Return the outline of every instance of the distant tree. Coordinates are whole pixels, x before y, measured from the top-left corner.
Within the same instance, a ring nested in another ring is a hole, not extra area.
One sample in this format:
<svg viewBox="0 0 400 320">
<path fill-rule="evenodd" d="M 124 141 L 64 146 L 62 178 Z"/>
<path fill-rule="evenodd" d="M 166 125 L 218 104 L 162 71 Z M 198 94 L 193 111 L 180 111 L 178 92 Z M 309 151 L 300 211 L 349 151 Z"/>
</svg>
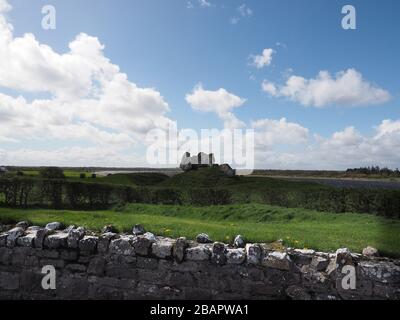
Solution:
<svg viewBox="0 0 400 320">
<path fill-rule="evenodd" d="M 91 176 L 91 178 L 95 179 L 97 176 L 94 172 Z"/>
<path fill-rule="evenodd" d="M 22 177 L 20 176 L 24 176 L 24 172 L 22 171 L 17 171 L 16 175 L 17 173 L 17 176 Z"/>
<path fill-rule="evenodd" d="M 86 174 L 84 173 L 80 173 L 80 179 L 85 179 L 86 178 Z"/>
<path fill-rule="evenodd" d="M 45 167 L 40 170 L 40 176 L 45 179 L 64 179 L 65 177 L 64 173 L 62 169 L 58 167 Z"/>
<path fill-rule="evenodd" d="M 370 167 L 363 167 L 359 168 L 347 169 L 346 173 L 357 173 L 369 175 L 373 175 L 392 176 L 399 176 L 400 174 L 398 167 L 396 170 L 392 170 L 386 167 L 381 168 L 378 166 L 372 166 Z"/>
</svg>

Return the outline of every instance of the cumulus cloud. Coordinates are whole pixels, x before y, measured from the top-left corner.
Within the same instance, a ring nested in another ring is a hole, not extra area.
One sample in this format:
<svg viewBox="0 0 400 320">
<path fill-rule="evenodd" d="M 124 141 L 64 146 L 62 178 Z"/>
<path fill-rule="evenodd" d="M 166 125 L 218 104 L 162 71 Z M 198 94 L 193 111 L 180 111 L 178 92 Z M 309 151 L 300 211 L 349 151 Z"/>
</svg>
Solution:
<svg viewBox="0 0 400 320">
<path fill-rule="evenodd" d="M 9 165 L 110 166 L 145 166 L 144 152 L 136 153 L 136 147 L 143 148 L 145 133 L 154 128 L 166 129 L 171 123 L 171 119 L 167 116 L 170 108 L 160 92 L 153 88 L 144 88 L 130 81 L 125 73 L 104 54 L 104 46 L 98 38 L 82 33 L 69 43 L 67 52 L 60 54 L 50 46 L 40 43 L 31 32 L 16 38 L 5 13 L 12 9 L 6 0 L 0 0 L 0 86 L 20 95 L 0 92 L 0 163 Z M 302 125 L 283 118 L 254 120 L 248 127 L 255 129 L 257 167 L 337 169 L 365 165 L 377 165 L 395 167 L 400 163 L 400 120 L 384 120 L 374 128 L 371 136 L 363 135 L 354 127 L 345 128 L 327 137 L 318 136 Z M 285 97 L 305 105 L 322 107 L 334 104 L 341 105 L 358 105 L 383 103 L 391 98 L 388 92 L 364 80 L 358 71 L 351 69 L 332 76 L 326 72 L 321 72 L 314 80 L 290 75 L 286 84 L 280 86 L 268 81 L 263 82 L 262 89 L 272 96 Z M 197 85 L 186 97 L 186 101 L 194 110 L 215 113 L 223 122 L 225 128 L 238 128 L 246 125 L 234 115 L 234 110 L 244 105 L 246 100 L 222 88 L 212 91 Z M 255 64 L 261 67 L 269 65 L 274 52 L 265 50 Z M 33 98 L 38 94 L 42 98 Z"/>
<path fill-rule="evenodd" d="M 32 33 L 27 33 L 20 37 L 14 37 L 12 27 L 4 13 L 12 9 L 6 0 L 0 0 L 0 87 L 11 89 L 21 93 L 17 98 L 0 92 L 0 141 L 23 141 L 35 139 L 55 139 L 59 141 L 73 140 L 81 143 L 86 141 L 98 146 L 111 148 L 117 146 L 124 147 L 142 142 L 146 133 L 153 128 L 166 128 L 171 121 L 166 115 L 170 110 L 168 104 L 155 88 L 142 88 L 129 81 L 128 77 L 104 55 L 104 45 L 96 38 L 81 32 L 69 45 L 69 50 L 63 54 L 58 53 L 48 46 L 39 42 Z M 38 93 L 49 97 L 29 101 L 23 96 L 26 92 L 34 95 Z"/>
<path fill-rule="evenodd" d="M 399 166 L 400 160 L 400 121 L 384 120 L 375 128 L 372 135 L 363 135 L 355 127 L 348 127 L 334 133 L 326 138 L 316 134 L 311 135 L 308 129 L 294 123 L 290 126 L 281 119 L 279 125 L 277 120 L 261 120 L 267 125 L 254 125 L 256 132 L 256 166 L 261 168 L 292 169 L 344 169 L 354 167 L 377 165 L 395 168 Z"/>
<path fill-rule="evenodd" d="M 273 56 L 275 52 L 276 51 L 270 48 L 267 48 L 263 50 L 263 52 L 259 55 L 252 55 L 250 56 L 251 60 L 251 65 L 259 69 L 261 69 L 265 67 L 270 65 L 272 62 Z"/>
<path fill-rule="evenodd" d="M 262 90 L 267 93 L 271 95 L 272 96 L 276 96 L 278 92 L 277 93 L 277 88 L 274 83 L 270 82 L 271 81 L 264 80 L 262 83 Z"/>
<path fill-rule="evenodd" d="M 371 135 L 363 135 L 355 127 L 347 127 L 326 137 L 318 136 L 300 124 L 283 119 L 278 120 L 270 119 L 262 119 L 254 122 L 250 125 L 255 131 L 255 168 L 287 169 L 345 169 L 355 167 L 377 165 L 395 168 L 399 166 L 400 160 L 400 120 L 384 120 L 376 127 Z M 4 164 L 17 165 L 49 165 L 68 166 L 72 164 L 79 166 L 86 166 L 90 164 L 96 166 L 141 166 L 146 165 L 145 159 L 141 155 L 121 153 L 118 148 L 104 148 L 97 146 L 86 148 L 75 146 L 48 150 L 40 149 L 25 148 L 14 150 L 0 150 L 0 162 Z"/>
<path fill-rule="evenodd" d="M 232 112 L 233 109 L 240 107 L 246 102 L 246 100 L 229 92 L 223 88 L 213 91 L 203 89 L 203 85 L 199 84 L 190 92 L 192 93 L 187 94 L 185 98 L 188 104 L 195 110 L 203 112 L 212 112 L 218 115 L 224 122 L 224 126 L 227 128 L 234 128 L 243 127 L 244 123 L 239 120 Z"/>
<path fill-rule="evenodd" d="M 0 0 L 0 13 L 4 13 L 10 11 L 12 8 L 12 6 L 5 0 Z"/>
<path fill-rule="evenodd" d="M 400 120 L 394 121 L 388 119 L 383 121 L 382 122 L 376 129 L 377 135 L 376 133 L 376 138 L 383 138 L 386 136 L 390 136 L 394 134 L 400 134 Z M 398 142 L 400 143 L 400 138 Z"/>
<path fill-rule="evenodd" d="M 308 129 L 296 123 L 288 122 L 286 118 L 281 118 L 280 120 L 266 119 L 257 120 L 252 122 L 251 126 L 255 131 L 256 146 L 259 148 L 267 147 L 279 144 L 303 144 L 307 142 L 309 133 Z"/>
<path fill-rule="evenodd" d="M 362 78 L 362 74 L 354 69 L 347 69 L 349 70 L 339 72 L 333 77 L 328 71 L 321 71 L 315 78 L 307 79 L 300 76 L 290 76 L 285 85 L 277 87 L 275 84 L 265 81 L 262 85 L 262 89 L 272 96 L 279 97 L 286 97 L 305 106 L 324 107 L 335 105 L 342 106 L 360 106 L 382 104 L 390 100 L 391 96 L 389 92 L 370 83 Z M 268 84 L 266 87 L 264 83 Z"/>
</svg>

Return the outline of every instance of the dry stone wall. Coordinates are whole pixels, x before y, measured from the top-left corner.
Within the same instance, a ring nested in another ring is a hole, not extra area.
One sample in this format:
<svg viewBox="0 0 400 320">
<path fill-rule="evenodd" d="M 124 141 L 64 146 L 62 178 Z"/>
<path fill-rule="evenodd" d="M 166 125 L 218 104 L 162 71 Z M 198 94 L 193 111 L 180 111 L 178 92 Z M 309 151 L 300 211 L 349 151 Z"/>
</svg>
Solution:
<svg viewBox="0 0 400 320">
<path fill-rule="evenodd" d="M 0 299 L 400 299 L 400 261 L 354 254 L 346 249 L 340 249 L 335 253 L 325 253 L 308 250 L 286 249 L 282 251 L 273 251 L 267 244 L 244 244 L 242 240 L 236 242 L 240 247 L 232 247 L 222 243 L 197 243 L 184 238 L 172 239 L 154 236 L 136 228 L 135 234 L 117 234 L 109 231 L 97 237 L 81 228 L 70 227 L 63 230 L 60 223 L 50 223 L 45 228 L 29 226 L 20 222 L 15 228 L 3 230 L 0 236 Z M 56 273 L 56 288 L 46 290 L 42 288 L 43 266 L 54 266 Z M 343 289 L 343 278 L 347 276 L 343 271 L 347 265 L 355 269 L 355 289 Z"/>
</svg>

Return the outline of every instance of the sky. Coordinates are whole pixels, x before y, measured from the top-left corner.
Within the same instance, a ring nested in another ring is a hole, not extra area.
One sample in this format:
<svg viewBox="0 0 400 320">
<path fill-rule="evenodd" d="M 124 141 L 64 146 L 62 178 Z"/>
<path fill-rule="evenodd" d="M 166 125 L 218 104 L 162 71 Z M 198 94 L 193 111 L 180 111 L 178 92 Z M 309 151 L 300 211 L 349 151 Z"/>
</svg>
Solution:
<svg viewBox="0 0 400 320">
<path fill-rule="evenodd" d="M 112 166 L 117 167 L 151 166 L 146 158 L 149 142 L 145 139 L 152 129 L 165 129 L 174 123 L 178 129 L 232 129 L 255 130 L 255 167 L 277 169 L 341 169 L 372 165 L 400 167 L 400 65 L 399 60 L 400 2 L 396 0 L 309 0 L 305 1 L 279 0 L 189 0 L 118 0 L 68 0 L 0 0 L 0 165 Z M 356 29 L 346 30 L 342 28 L 342 7 L 349 4 L 356 9 Z M 55 29 L 44 29 L 42 7 L 51 4 L 55 9 Z"/>
</svg>

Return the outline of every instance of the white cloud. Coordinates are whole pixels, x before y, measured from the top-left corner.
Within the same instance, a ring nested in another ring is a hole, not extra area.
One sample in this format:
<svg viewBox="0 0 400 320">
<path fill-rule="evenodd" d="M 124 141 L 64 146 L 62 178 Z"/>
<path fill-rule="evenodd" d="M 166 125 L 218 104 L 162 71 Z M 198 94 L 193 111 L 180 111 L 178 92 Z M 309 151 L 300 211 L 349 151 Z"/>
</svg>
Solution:
<svg viewBox="0 0 400 320">
<path fill-rule="evenodd" d="M 243 5 L 240 5 L 237 9 L 239 13 L 242 17 L 248 17 L 252 16 L 253 12 L 252 9 L 251 9 L 245 4 L 241 4 Z"/>
<path fill-rule="evenodd" d="M 145 134 L 153 128 L 166 128 L 172 121 L 166 116 L 170 109 L 160 92 L 153 88 L 143 88 L 129 81 L 128 76 L 104 55 L 104 46 L 97 38 L 81 33 L 69 45 L 69 50 L 62 54 L 39 42 L 30 32 L 20 37 L 13 37 L 13 27 L 4 14 L 12 9 L 6 0 L 0 0 L 0 86 L 19 92 L 19 97 L 0 92 L 0 163 L 12 165 L 113 166 L 146 166 L 145 158 L 132 152 L 134 147 L 143 147 Z M 318 137 L 300 124 L 279 119 L 259 119 L 250 124 L 256 134 L 256 154 L 259 167 L 300 168 L 344 168 L 365 165 L 377 165 L 395 167 L 400 163 L 400 120 L 384 120 L 376 127 L 372 136 L 363 135 L 353 127 L 348 127 L 327 137 Z M 267 81 L 263 81 L 263 90 L 273 96 L 289 98 L 302 104 L 321 107 L 333 104 L 348 105 L 379 104 L 391 98 L 388 92 L 365 81 L 357 71 L 350 69 L 333 77 L 323 71 L 313 80 L 291 75 L 283 87 Z M 186 100 L 194 110 L 215 113 L 224 123 L 225 128 L 238 128 L 246 125 L 232 112 L 244 104 L 246 100 L 222 88 L 212 91 L 203 89 L 199 84 L 186 96 Z M 270 65 L 273 53 L 263 53 L 258 61 L 259 66 Z M 39 141 L 39 147 L 30 147 L 32 140 Z M 47 97 L 31 99 L 32 93 Z M 5 149 L 9 143 L 13 147 Z M 30 92 L 29 98 L 23 95 Z"/>
<path fill-rule="evenodd" d="M 4 13 L 10 11 L 12 8 L 12 6 L 5 0 L 0 0 L 0 13 Z"/>
<path fill-rule="evenodd" d="M 261 55 L 251 55 L 250 57 L 252 61 L 251 60 L 251 65 L 252 65 L 259 69 L 263 68 L 270 65 L 272 62 L 273 56 L 275 52 L 276 51 L 270 48 L 265 48 L 267 49 L 264 49 Z"/>
<path fill-rule="evenodd" d="M 206 0 L 198 0 L 200 7 L 207 8 L 205 7 L 210 7 L 211 5 L 212 4 L 208 1 Z"/>
<path fill-rule="evenodd" d="M 217 114 L 224 122 L 224 126 L 227 128 L 232 128 L 241 127 L 245 124 L 239 120 L 235 116 L 232 112 L 233 109 L 242 106 L 247 100 L 228 92 L 224 87 L 214 91 L 205 90 L 200 83 L 199 85 L 195 86 L 195 87 L 191 93 L 186 95 L 186 100 L 189 105 L 195 110 L 205 112 L 212 112 Z"/>
<path fill-rule="evenodd" d="M 349 70 L 338 72 L 334 78 L 326 71 L 320 71 L 316 78 L 306 79 L 300 76 L 290 76 L 285 85 L 279 87 L 278 90 L 273 90 L 271 85 L 264 88 L 264 82 L 262 87 L 268 94 L 278 97 L 286 97 L 305 106 L 323 107 L 335 105 L 342 106 L 358 106 L 382 104 L 390 100 L 391 97 L 389 92 L 370 83 L 364 80 L 361 74 L 354 69 L 347 69 Z"/>
<path fill-rule="evenodd" d="M 0 49 L 0 86 L 28 92 L 48 92 L 60 99 L 74 99 L 86 96 L 93 93 L 94 85 L 93 80 L 109 80 L 105 77 L 111 77 L 118 72 L 118 67 L 110 63 L 102 54 L 103 47 L 99 42 L 97 38 L 91 37 L 85 34 L 81 34 L 69 45 L 70 49 L 68 53 L 61 55 L 56 53 L 48 46 L 39 43 L 35 38 L 33 34 L 26 34 L 20 38 L 10 38 L 2 42 Z"/>
<path fill-rule="evenodd" d="M 279 120 L 267 119 L 263 119 L 255 121 L 250 125 L 255 131 L 256 144 L 257 148 L 261 148 L 268 147 L 279 144 L 304 144 L 308 141 L 309 130 L 296 123 L 288 122 L 286 118 L 282 118 Z"/>
<path fill-rule="evenodd" d="M 233 17 L 230 19 L 230 23 L 233 24 L 237 24 L 240 20 L 241 19 L 237 17 Z"/>
<path fill-rule="evenodd" d="M 274 83 L 270 82 L 266 80 L 265 79 L 262 83 L 262 89 L 263 91 L 268 93 L 272 96 L 276 96 L 277 94 L 277 89 Z"/>
<path fill-rule="evenodd" d="M 112 167 L 118 166 L 121 167 L 129 167 L 146 166 L 146 162 L 144 158 L 137 154 L 121 154 L 119 151 L 112 148 L 90 147 L 86 148 L 74 146 L 75 147 L 68 147 L 48 150 L 44 149 L 38 149 L 24 148 L 16 150 L 9 150 L 5 151 L 0 149 L 0 162 L 6 165 L 21 166 L 40 166 L 44 165 L 53 166 L 62 166 L 66 167 L 71 166 L 87 167 L 87 166 Z"/>
<path fill-rule="evenodd" d="M 399 166 L 400 160 L 400 120 L 383 120 L 371 136 L 363 135 L 354 127 L 348 127 L 325 138 L 318 135 L 310 136 L 309 130 L 298 124 L 292 123 L 290 127 L 285 120 L 281 119 L 282 125 L 275 120 L 261 120 L 258 126 L 253 124 L 256 131 L 256 159 L 257 167 L 262 168 L 291 169 L 345 169 L 355 167 L 377 165 L 395 168 Z"/>
<path fill-rule="evenodd" d="M 274 44 L 278 47 L 281 47 L 285 49 L 287 49 L 287 45 L 284 43 L 280 42 L 276 42 L 276 44 Z"/>
<path fill-rule="evenodd" d="M 18 91 L 22 95 L 15 97 L 0 93 L 0 141 L 23 141 L 35 139 L 55 139 L 59 141 L 67 141 L 72 140 L 80 143 L 88 141 L 96 146 L 123 147 L 142 142 L 147 131 L 153 128 L 164 128 L 172 121 L 166 117 L 169 107 L 159 92 L 152 88 L 141 88 L 128 80 L 127 75 L 121 72 L 119 67 L 104 56 L 104 46 L 97 38 L 81 33 L 69 44 L 69 51 L 63 54 L 56 53 L 51 47 L 38 42 L 34 35 L 29 33 L 19 37 L 13 37 L 13 28 L 3 13 L 11 8 L 5 0 L 0 0 L 0 86 Z M 24 92 L 48 94 L 49 98 L 27 101 L 24 97 Z"/>
<path fill-rule="evenodd" d="M 400 120 L 395 121 L 389 120 L 384 120 L 376 129 L 377 133 L 376 136 L 377 139 L 383 138 L 386 136 L 390 136 L 394 134 L 400 134 Z M 399 142 L 400 144 L 400 140 L 399 138 Z"/>
<path fill-rule="evenodd" d="M 353 127 L 348 127 L 343 130 L 344 131 L 336 132 L 334 133 L 332 137 L 329 141 L 329 144 L 333 146 L 349 147 L 353 147 L 359 145 L 362 141 L 363 138 L 359 132 Z"/>
<path fill-rule="evenodd" d="M 237 13 L 238 15 L 231 18 L 230 20 L 231 24 L 236 24 L 242 19 L 246 18 L 250 18 L 253 14 L 253 10 L 249 8 L 246 4 L 242 4 L 236 8 Z"/>
</svg>

